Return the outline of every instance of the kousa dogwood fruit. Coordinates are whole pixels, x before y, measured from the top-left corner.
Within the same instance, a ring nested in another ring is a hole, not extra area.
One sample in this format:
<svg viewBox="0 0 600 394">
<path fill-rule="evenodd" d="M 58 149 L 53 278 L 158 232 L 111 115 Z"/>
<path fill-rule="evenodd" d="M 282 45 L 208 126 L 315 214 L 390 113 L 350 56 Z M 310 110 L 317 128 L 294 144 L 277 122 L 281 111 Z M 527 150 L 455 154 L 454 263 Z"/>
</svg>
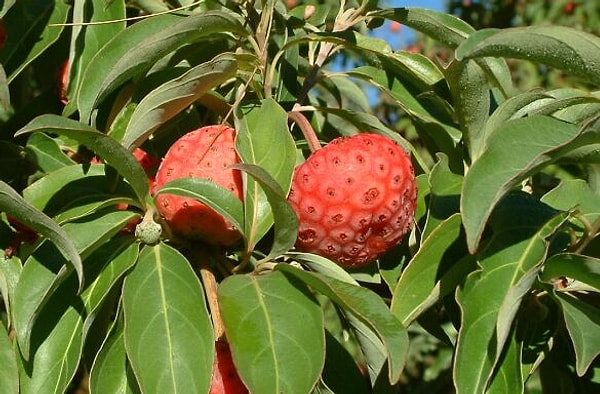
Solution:
<svg viewBox="0 0 600 394">
<path fill-rule="evenodd" d="M 180 138 L 169 148 L 162 161 L 156 174 L 155 183 L 156 190 L 160 189 L 166 183 L 179 178 L 193 177 L 206 179 L 226 189 L 242 201 L 243 197 L 242 174 L 229 166 L 240 162 L 239 158 L 235 149 L 235 130 L 225 125 L 211 125 L 189 132 Z M 194 199 L 165 193 L 156 196 L 156 203 L 157 209 L 169 226 L 172 232 L 184 238 L 191 239 L 199 239 L 211 244 L 228 246 L 233 244 L 241 238 L 241 234 L 238 229 L 229 222 L 223 216 L 206 205 Z"/>
<path fill-rule="evenodd" d="M 376 134 L 364 133 L 349 137 L 339 137 L 315 152 L 304 162 L 295 169 L 288 201 L 298 216 L 299 230 L 296 245 L 297 249 L 326 257 L 347 268 L 361 267 L 373 261 L 398 244 L 413 225 L 417 191 L 414 172 L 409 155 L 400 145 L 388 138 Z"/>
</svg>

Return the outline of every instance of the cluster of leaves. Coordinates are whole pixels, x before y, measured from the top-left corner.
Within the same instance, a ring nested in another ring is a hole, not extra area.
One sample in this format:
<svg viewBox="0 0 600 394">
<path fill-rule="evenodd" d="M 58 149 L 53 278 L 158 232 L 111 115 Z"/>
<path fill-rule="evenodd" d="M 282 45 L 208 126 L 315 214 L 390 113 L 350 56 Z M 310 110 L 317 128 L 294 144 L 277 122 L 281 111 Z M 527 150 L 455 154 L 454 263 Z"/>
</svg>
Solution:
<svg viewBox="0 0 600 394">
<path fill-rule="evenodd" d="M 42 1 L 6 1 L 0 10 L 8 38 L 0 54 L 0 177 L 0 242 L 7 252 L 0 258 L 0 292 L 3 302 L 0 342 L 0 392 L 67 392 L 83 372 L 94 392 L 208 392 L 213 362 L 217 304 L 238 372 L 251 392 L 392 392 L 410 380 L 410 359 L 425 357 L 409 350 L 425 334 L 446 352 L 438 371 L 451 370 L 452 385 L 458 393 L 523 392 L 528 378 L 538 371 L 542 386 L 593 390 L 598 367 L 600 311 L 595 304 L 600 290 L 599 230 L 600 226 L 600 93 L 586 89 L 564 88 L 521 91 L 515 87 L 506 58 L 528 59 L 600 86 L 600 38 L 573 28 L 540 26 L 479 30 L 448 14 L 418 8 L 378 9 L 374 1 L 287 5 L 275 0 L 258 2 L 178 1 Z M 322 140 L 367 131 L 386 135 L 411 150 L 418 175 L 419 197 L 414 230 L 403 244 L 366 270 L 347 272 L 323 257 L 293 251 L 298 222 L 285 199 L 295 164 L 308 152 L 302 132 L 288 119 L 307 119 Z M 191 196 L 213 207 L 243 231 L 243 243 L 227 251 L 206 245 L 178 243 L 166 236 L 155 244 L 143 244 L 122 228 L 154 209 L 147 175 L 131 153 L 139 146 L 160 157 L 177 137 L 199 126 L 221 122 L 234 124 L 245 185 L 243 203 L 208 181 L 189 179 L 172 182 L 156 192 Z M 390 19 L 425 34 L 451 50 L 454 57 L 443 65 L 420 54 L 392 50 L 387 43 L 364 33 Z M 357 80 L 377 88 L 411 119 L 420 140 L 417 148 L 374 114 Z M 363 64 L 341 72 L 328 71 L 326 65 L 337 51 L 362 58 Z M 53 71 L 67 60 L 70 67 L 65 107 L 60 103 Z M 9 216 L 42 235 L 32 244 L 17 238 L 20 227 Z M 218 294 L 208 291 L 216 274 Z"/>
</svg>

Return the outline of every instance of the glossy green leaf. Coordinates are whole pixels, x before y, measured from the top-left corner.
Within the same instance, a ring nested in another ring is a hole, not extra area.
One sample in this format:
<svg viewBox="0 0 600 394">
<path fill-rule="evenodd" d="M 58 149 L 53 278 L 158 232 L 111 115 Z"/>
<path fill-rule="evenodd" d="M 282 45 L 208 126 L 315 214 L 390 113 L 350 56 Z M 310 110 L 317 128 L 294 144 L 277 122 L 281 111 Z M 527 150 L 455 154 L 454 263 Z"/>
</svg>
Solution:
<svg viewBox="0 0 600 394">
<path fill-rule="evenodd" d="M 5 0 L 0 6 L 0 18 L 3 18 L 8 10 L 15 4 L 16 0 Z"/>
<path fill-rule="evenodd" d="M 67 388 L 79 365 L 88 328 L 95 317 L 97 309 L 102 305 L 106 295 L 122 274 L 134 263 L 137 256 L 137 245 L 124 237 L 111 240 L 95 251 L 85 261 L 85 277 L 89 280 L 80 296 L 75 294 L 76 284 L 72 277 L 57 287 L 39 313 L 39 319 L 34 326 L 31 333 L 32 353 L 28 362 L 21 358 L 21 392 L 42 393 L 63 393 Z"/>
<path fill-rule="evenodd" d="M 95 359 L 90 374 L 89 383 L 90 393 L 100 393 L 107 392 L 117 394 L 131 394 L 140 392 L 127 359 L 124 336 L 123 317 L 120 313 L 108 336 L 103 343 L 98 354 Z"/>
<path fill-rule="evenodd" d="M 519 58 L 541 63 L 560 69 L 584 79 L 596 85 L 600 84 L 600 38 L 591 34 L 578 29 L 561 26 L 535 26 L 508 28 L 500 30 L 496 29 L 484 29 L 473 34 L 456 50 L 457 59 L 494 56 L 501 57 Z"/>
<path fill-rule="evenodd" d="M 149 189 L 147 177 L 143 169 L 132 154 L 114 139 L 80 122 L 66 118 L 54 115 L 42 115 L 34 119 L 23 128 L 18 131 L 15 135 L 21 135 L 33 132 L 46 132 L 59 134 L 73 139 L 79 142 L 95 152 L 110 165 L 116 169 L 131 185 L 135 192 L 141 204 L 145 203 L 146 197 L 149 193 Z"/>
<path fill-rule="evenodd" d="M 288 277 L 281 272 L 276 271 L 263 275 L 235 275 L 227 277 L 220 285 L 218 291 L 222 316 L 233 357 L 240 376 L 251 392 L 262 393 L 308 393 L 315 385 L 323 368 L 325 344 L 322 312 L 318 304 L 307 288 L 292 277 Z"/>
<path fill-rule="evenodd" d="M 258 183 L 265 194 L 272 211 L 274 223 L 274 238 L 270 253 L 265 258 L 265 260 L 275 258 L 291 249 L 296 241 L 298 228 L 298 218 L 292 207 L 288 204 L 286 195 L 283 191 L 278 183 L 270 176 L 268 172 L 261 167 L 251 164 L 240 164 L 231 166 L 233 168 L 240 169 L 251 176 Z"/>
<path fill-rule="evenodd" d="M 26 261 L 19 282 L 15 291 L 13 310 L 14 325 L 21 352 L 26 360 L 30 355 L 31 336 L 32 329 L 38 320 L 47 302 L 53 295 L 55 290 L 70 276 L 71 272 L 65 265 L 67 261 L 58 251 L 54 245 L 48 242 L 43 242 Z M 104 211 L 96 214 L 85 222 L 64 224 L 63 229 L 74 244 L 79 254 L 83 260 L 118 232 L 135 214 L 125 211 Z M 78 292 L 75 287 L 73 293 Z"/>
<path fill-rule="evenodd" d="M 544 116 L 533 116 L 527 118 L 510 121 L 506 123 L 489 137 L 486 148 L 478 160 L 474 162 L 464 180 L 461 198 L 461 210 L 469 249 L 472 253 L 476 251 L 485 226 L 489 216 L 497 203 L 507 192 L 522 180 L 558 158 L 559 154 L 565 154 L 559 150 L 580 135 L 580 129 L 575 125 L 563 122 L 556 119 Z"/>
<path fill-rule="evenodd" d="M 400 8 L 379 10 L 371 13 L 370 16 L 378 18 L 384 18 L 396 21 L 424 34 L 453 48 L 457 46 L 472 33 L 476 30 L 472 27 L 462 20 L 449 14 L 439 11 L 423 8 L 412 7 L 408 8 Z"/>
<path fill-rule="evenodd" d="M 575 209 L 578 212 L 586 216 L 588 220 L 592 223 L 600 217 L 600 196 L 591 188 L 589 183 L 581 179 L 567 179 L 562 181 L 559 185 L 541 197 L 541 201 L 559 210 L 567 211 Z"/>
<path fill-rule="evenodd" d="M 10 394 L 15 394 L 19 392 L 19 381 L 17 365 L 13 344 L 9 338 L 6 328 L 2 322 L 0 322 L 0 365 L 3 365 L 0 369 L 0 392 Z"/>
<path fill-rule="evenodd" d="M 517 334 L 513 332 L 511 337 L 507 344 L 507 348 L 501 359 L 498 369 L 492 379 L 489 387 L 485 393 L 489 394 L 523 393 L 525 388 L 522 357 L 523 349 L 522 343 L 516 338 Z"/>
<path fill-rule="evenodd" d="M 142 391 L 173 393 L 208 392 L 214 356 L 214 343 L 213 330 L 205 301 L 203 287 L 186 258 L 176 250 L 165 244 L 160 243 L 154 246 L 145 245 L 134 268 L 127 276 L 123 286 L 123 303 L 125 322 L 125 343 L 127 355 Z"/>
<path fill-rule="evenodd" d="M 5 253 L 0 256 L 0 293 L 6 313 L 6 322 L 8 327 L 12 326 L 12 302 L 22 269 L 22 263 L 20 259 L 15 256 L 9 258 Z"/>
<path fill-rule="evenodd" d="M 597 329 L 600 324 L 600 309 L 569 294 L 557 293 L 556 296 L 562 308 L 563 313 L 566 326 L 574 348 L 576 359 L 576 372 L 579 377 L 584 375 L 594 360 L 600 353 L 600 330 Z"/>
<path fill-rule="evenodd" d="M 271 99 L 266 99 L 258 106 L 240 108 L 236 116 L 236 148 L 243 163 L 256 165 L 263 169 L 278 184 L 284 196 L 288 193 L 296 160 L 296 147 L 288 127 L 287 114 L 279 104 Z M 247 250 L 253 250 L 256 244 L 266 233 L 273 224 L 273 216 L 265 190 L 258 185 L 256 180 L 248 180 L 245 185 L 246 189 L 244 201 L 245 210 L 244 231 L 247 237 Z M 284 213 L 285 208 L 277 210 Z M 273 149 L 276 145 L 277 149 Z"/>
<path fill-rule="evenodd" d="M 155 196 L 162 194 L 172 194 L 180 196 L 193 198 L 209 206 L 228 220 L 237 228 L 242 229 L 244 221 L 244 210 L 242 202 L 233 194 L 228 190 L 206 179 L 200 178 L 181 178 L 168 182 L 155 192 Z"/>
<path fill-rule="evenodd" d="M 578 285 L 583 284 L 591 287 L 600 293 L 600 259 L 595 257 L 587 256 L 571 253 L 562 253 L 554 255 L 547 260 L 540 275 L 540 280 L 548 282 L 552 282 L 552 280 L 564 277 L 568 278 L 574 282 L 567 284 L 566 291 L 575 290 Z"/>
<path fill-rule="evenodd" d="M 68 157 L 61 149 L 57 142 L 50 137 L 42 133 L 34 133 L 29 138 L 26 147 L 27 151 L 35 162 L 39 170 L 43 172 L 50 172 L 62 168 L 62 167 L 76 164 L 73 160 Z"/>
<path fill-rule="evenodd" d="M 506 342 L 510 328 L 525 292 L 530 289 L 546 255 L 549 243 L 548 239 L 566 221 L 567 215 L 563 214 L 552 218 L 533 235 L 528 231 L 511 228 L 495 235 L 478 257 L 481 268 L 468 276 L 463 286 L 457 293 L 456 297 L 462 313 L 460 330 L 457 341 L 454 365 L 454 380 L 457 393 L 483 393 L 488 385 Z"/>
<path fill-rule="evenodd" d="M 68 102 L 62 114 L 70 114 L 76 111 L 77 95 L 83 72 L 91 60 L 101 48 L 126 27 L 126 9 L 124 0 L 112 0 L 108 2 L 104 0 L 93 0 L 89 2 L 74 2 L 72 22 L 76 25 L 71 27 L 71 45 L 68 59 L 69 63 L 69 77 L 67 87 L 67 94 Z M 112 23 L 102 23 L 110 20 Z M 85 24 L 80 27 L 76 24 Z"/>
<path fill-rule="evenodd" d="M 36 59 L 40 57 L 60 36 L 64 28 L 60 26 L 49 26 L 50 24 L 59 25 L 66 22 L 71 6 L 65 2 L 61 1 L 42 2 L 31 0 L 20 0 L 11 8 L 4 23 L 7 31 L 7 35 L 10 39 L 0 53 L 0 62 L 9 76 L 8 80 L 9 84 Z M 22 28 L 27 25 L 27 29 Z"/>
<path fill-rule="evenodd" d="M 433 230 L 437 228 L 441 222 L 460 210 L 460 197 L 463 180 L 462 176 L 454 173 L 450 170 L 448 157 L 442 153 L 437 153 L 438 161 L 431 170 L 428 181 L 429 185 L 429 195 L 427 202 L 423 201 L 422 205 L 427 204 L 427 217 L 421 240 L 421 244 L 426 240 Z M 419 194 L 421 193 L 421 189 L 419 189 Z"/>
<path fill-rule="evenodd" d="M 483 140 L 487 141 L 488 137 L 494 133 L 497 129 L 501 128 L 504 123 L 511 119 L 515 119 L 519 117 L 518 114 L 520 110 L 533 102 L 546 98 L 548 98 L 548 95 L 540 90 L 536 90 L 528 92 L 522 93 L 508 99 L 496 108 L 489 118 L 485 125 L 483 132 Z"/>
<path fill-rule="evenodd" d="M 454 214 L 433 230 L 430 235 L 421 246 L 419 250 L 404 269 L 394 291 L 391 307 L 392 312 L 406 327 L 440 296 L 440 282 L 439 271 L 445 254 L 452 244 L 458 239 L 461 229 L 460 214 Z"/>
<path fill-rule="evenodd" d="M 475 161 L 481 154 L 485 147 L 485 143 L 483 131 L 486 123 L 489 117 L 490 107 L 490 87 L 488 83 L 486 74 L 482 68 L 474 61 L 454 61 L 447 68 L 445 72 L 448 83 L 453 99 L 453 107 L 459 123 L 463 132 L 463 138 L 471 161 Z"/>
<path fill-rule="evenodd" d="M 83 283 L 83 270 L 81 260 L 76 246 L 66 231 L 50 218 L 23 199 L 17 192 L 4 182 L 0 181 L 0 211 L 6 212 L 25 225 L 37 232 L 41 234 L 55 245 L 65 259 L 65 263 L 75 270 L 79 279 L 80 285 Z"/>
<path fill-rule="evenodd" d="M 368 289 L 322 275 L 301 270 L 286 264 L 279 264 L 277 268 L 298 278 L 315 290 L 325 295 L 343 309 L 351 313 L 369 327 L 379 338 L 383 343 L 386 349 L 389 366 L 389 381 L 393 384 L 397 382 L 404 367 L 408 349 L 408 335 L 406 330 L 390 311 L 381 298 Z"/>
<path fill-rule="evenodd" d="M 209 90 L 235 76 L 237 62 L 234 54 L 223 54 L 210 61 L 192 68 L 181 76 L 164 83 L 145 96 L 136 107 L 129 122 L 122 142 L 124 146 L 131 149 L 139 146 L 160 126 L 188 107 Z"/>
<path fill-rule="evenodd" d="M 219 33 L 227 33 L 243 35 L 245 31 L 241 23 L 234 14 L 221 11 L 209 11 L 185 17 L 170 14 L 155 16 L 136 23 L 119 33 L 99 51 L 89 63 L 83 75 L 78 96 L 78 106 L 82 120 L 87 120 L 97 104 L 103 100 L 119 86 L 131 78 L 144 73 L 155 63 L 173 50 L 208 36 Z"/>
</svg>

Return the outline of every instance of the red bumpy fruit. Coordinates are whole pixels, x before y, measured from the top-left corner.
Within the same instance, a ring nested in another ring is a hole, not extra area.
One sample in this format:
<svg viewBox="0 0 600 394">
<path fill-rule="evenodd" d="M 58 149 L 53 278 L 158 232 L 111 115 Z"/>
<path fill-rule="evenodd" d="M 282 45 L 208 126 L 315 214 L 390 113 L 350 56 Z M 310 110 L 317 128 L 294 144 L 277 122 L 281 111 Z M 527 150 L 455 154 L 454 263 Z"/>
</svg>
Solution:
<svg viewBox="0 0 600 394">
<path fill-rule="evenodd" d="M 306 161 L 296 168 L 288 200 L 298 216 L 300 224 L 296 247 L 300 250 L 317 254 L 328 258 L 347 268 L 359 267 L 368 264 L 399 243 L 404 234 L 412 228 L 417 192 L 413 168 L 408 154 L 398 144 L 383 136 L 365 133 L 349 137 L 337 138 L 311 155 Z"/>
<path fill-rule="evenodd" d="M 248 390 L 247 389 L 241 380 L 234 365 L 228 342 L 216 341 L 216 350 L 211 385 L 209 394 L 247 394 Z"/>
<path fill-rule="evenodd" d="M 223 125 L 201 127 L 183 136 L 172 145 L 166 154 L 156 174 L 155 186 L 156 191 L 168 182 L 179 178 L 194 177 L 207 179 L 227 189 L 242 201 L 243 195 L 242 178 L 240 172 L 228 167 L 233 164 L 239 163 L 239 158 L 235 150 L 235 130 Z M 191 198 L 165 194 L 156 196 L 157 209 L 167 222 L 174 233 L 189 239 L 200 239 L 212 244 L 231 245 L 240 239 L 241 235 L 238 230 L 218 213 L 211 208 Z"/>
</svg>

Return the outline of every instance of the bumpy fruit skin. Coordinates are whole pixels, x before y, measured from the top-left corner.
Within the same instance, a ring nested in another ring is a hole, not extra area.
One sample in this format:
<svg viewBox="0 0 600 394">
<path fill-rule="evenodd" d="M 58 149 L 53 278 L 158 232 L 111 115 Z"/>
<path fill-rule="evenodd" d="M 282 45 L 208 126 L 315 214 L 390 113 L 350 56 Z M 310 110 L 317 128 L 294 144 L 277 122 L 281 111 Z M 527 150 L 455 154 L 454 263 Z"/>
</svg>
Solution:
<svg viewBox="0 0 600 394">
<path fill-rule="evenodd" d="M 179 178 L 194 177 L 207 179 L 227 189 L 241 200 L 243 199 L 242 177 L 239 171 L 229 168 L 231 164 L 239 163 L 239 158 L 235 150 L 235 130 L 224 125 L 216 125 L 203 127 L 188 133 L 175 142 L 170 148 L 163 159 L 156 174 L 155 190 L 159 189 L 168 182 Z M 166 194 L 161 194 L 156 197 L 157 209 L 175 234 L 190 239 L 200 239 L 211 244 L 228 246 L 233 244 L 241 238 L 239 231 L 218 213 L 202 203 L 190 198 Z"/>
<path fill-rule="evenodd" d="M 216 344 L 216 351 L 211 386 L 209 394 L 247 394 L 248 390 L 241 380 L 235 368 L 229 346 L 227 342 L 217 341 Z"/>
<path fill-rule="evenodd" d="M 417 192 L 413 168 L 408 154 L 397 144 L 388 138 L 374 134 L 366 133 L 348 137 L 337 138 L 311 155 L 307 160 L 296 168 L 288 201 L 297 214 L 300 224 L 296 245 L 297 249 L 326 257 L 347 268 L 361 267 L 368 264 L 399 243 L 412 226 Z"/>
</svg>

